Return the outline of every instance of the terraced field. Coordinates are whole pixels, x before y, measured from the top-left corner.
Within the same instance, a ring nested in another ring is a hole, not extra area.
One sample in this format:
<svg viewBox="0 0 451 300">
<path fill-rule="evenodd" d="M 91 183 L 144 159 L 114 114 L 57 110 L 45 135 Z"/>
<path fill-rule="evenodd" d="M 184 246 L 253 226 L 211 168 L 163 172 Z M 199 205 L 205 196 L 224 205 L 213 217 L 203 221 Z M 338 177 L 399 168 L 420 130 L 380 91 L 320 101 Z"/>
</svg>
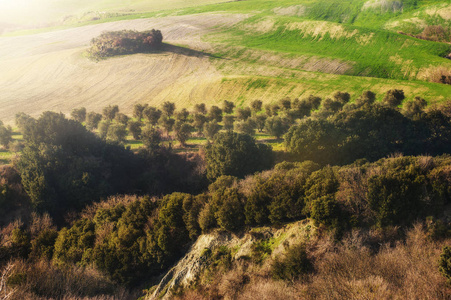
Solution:
<svg viewBox="0 0 451 300">
<path fill-rule="evenodd" d="M 178 107 L 190 107 L 195 103 L 204 102 L 211 105 L 225 99 L 235 101 L 239 107 L 257 98 L 270 103 L 286 96 L 294 98 L 312 94 L 326 97 L 338 90 L 348 91 L 354 96 L 370 88 L 381 98 L 386 91 L 393 88 L 403 89 L 409 99 L 419 95 L 432 103 L 451 100 L 451 85 L 430 82 L 442 74 L 451 74 L 451 60 L 444 58 L 451 50 L 445 34 L 440 42 L 419 39 L 405 34 L 420 35 L 427 26 L 440 26 L 449 32 L 451 1 L 401 1 L 358 0 L 340 1 L 249 0 L 228 2 L 200 0 L 187 4 L 181 1 L 167 1 L 164 5 L 151 1 L 135 1 L 122 5 L 118 1 L 92 2 L 93 8 L 117 14 L 83 21 L 89 6 L 82 9 L 82 3 L 73 4 L 78 23 L 49 29 L 40 29 L 31 33 L 18 32 L 0 36 L 0 120 L 11 121 L 19 110 L 36 115 L 45 110 L 55 110 L 67 113 L 76 107 L 84 106 L 89 110 L 99 111 L 108 104 L 118 104 L 123 112 L 130 112 L 133 105 L 138 102 L 157 105 L 165 101 L 175 101 Z M 100 61 L 90 60 L 86 55 L 90 40 L 104 31 L 127 29 L 146 30 L 154 28 L 161 29 L 166 47 L 161 53 L 128 55 Z M 64 16 L 66 11 L 53 10 L 53 18 Z"/>
</svg>

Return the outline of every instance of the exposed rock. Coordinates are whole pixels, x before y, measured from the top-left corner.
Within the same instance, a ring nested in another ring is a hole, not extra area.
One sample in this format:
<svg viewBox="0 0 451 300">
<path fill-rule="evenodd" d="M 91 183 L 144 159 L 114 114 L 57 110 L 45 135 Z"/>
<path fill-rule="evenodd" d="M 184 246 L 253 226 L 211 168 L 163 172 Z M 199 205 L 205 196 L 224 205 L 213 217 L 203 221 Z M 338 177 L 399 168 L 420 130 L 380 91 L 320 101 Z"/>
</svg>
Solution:
<svg viewBox="0 0 451 300">
<path fill-rule="evenodd" d="M 303 239 L 310 234 L 311 224 L 304 220 L 286 225 L 279 229 L 267 227 L 254 228 L 247 233 L 240 236 L 227 232 L 221 231 L 217 231 L 207 234 L 201 235 L 182 259 L 171 269 L 167 273 L 160 282 L 154 291 L 145 298 L 149 300 L 160 299 L 170 299 L 174 289 L 180 286 L 187 288 L 192 285 L 200 274 L 207 266 L 208 257 L 207 250 L 215 249 L 222 246 L 226 246 L 230 249 L 234 249 L 233 260 L 237 260 L 247 257 L 251 257 L 252 245 L 259 240 L 274 240 L 274 247 L 272 257 L 276 256 L 282 253 L 287 245 L 298 243 Z"/>
</svg>

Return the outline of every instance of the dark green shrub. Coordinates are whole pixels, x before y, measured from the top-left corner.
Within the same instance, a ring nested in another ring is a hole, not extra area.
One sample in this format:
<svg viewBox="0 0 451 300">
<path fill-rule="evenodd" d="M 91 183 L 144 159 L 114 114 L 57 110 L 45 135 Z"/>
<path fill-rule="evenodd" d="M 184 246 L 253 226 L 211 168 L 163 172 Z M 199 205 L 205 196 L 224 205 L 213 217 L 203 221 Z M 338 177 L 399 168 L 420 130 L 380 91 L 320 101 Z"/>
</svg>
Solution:
<svg viewBox="0 0 451 300">
<path fill-rule="evenodd" d="M 49 260 L 53 257 L 54 247 L 56 240 L 58 236 L 58 232 L 55 230 L 49 229 L 40 232 L 36 238 L 32 240 L 31 245 L 31 250 L 30 257 L 37 259 L 42 258 Z"/>
<path fill-rule="evenodd" d="M 439 270 L 442 274 L 442 275 L 446 277 L 449 283 L 450 282 L 451 284 L 451 247 L 449 246 L 445 246 L 440 256 L 439 263 Z"/>
<path fill-rule="evenodd" d="M 271 266 L 271 272 L 274 279 L 284 280 L 288 280 L 292 281 L 298 278 L 302 275 L 312 271 L 313 267 L 311 262 L 307 254 L 305 245 L 301 244 L 289 248 L 282 259 L 276 258 Z"/>
<path fill-rule="evenodd" d="M 223 229 L 229 231 L 237 231 L 241 230 L 244 225 L 244 206 L 243 195 L 240 194 L 237 189 L 233 188 L 227 188 L 222 192 L 218 192 L 212 195 L 212 202 L 215 208 L 215 217 L 218 225 Z"/>
</svg>

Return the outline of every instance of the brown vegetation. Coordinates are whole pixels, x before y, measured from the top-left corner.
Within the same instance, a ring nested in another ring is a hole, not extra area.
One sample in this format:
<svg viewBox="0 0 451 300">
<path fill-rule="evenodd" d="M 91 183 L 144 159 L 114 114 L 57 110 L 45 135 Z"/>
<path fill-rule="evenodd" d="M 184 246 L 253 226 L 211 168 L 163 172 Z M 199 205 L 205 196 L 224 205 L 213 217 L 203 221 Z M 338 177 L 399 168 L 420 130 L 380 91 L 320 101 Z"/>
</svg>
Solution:
<svg viewBox="0 0 451 300">
<path fill-rule="evenodd" d="M 419 34 L 415 34 L 407 33 L 401 31 L 398 33 L 405 35 L 411 36 L 416 38 L 430 41 L 441 42 L 447 42 L 447 43 L 451 42 L 451 32 L 449 28 L 444 28 L 443 26 L 439 25 L 430 25 L 425 27 L 423 31 Z"/>
<path fill-rule="evenodd" d="M 217 273 L 210 282 L 180 295 L 177 299 L 263 299 L 267 300 L 278 299 L 448 299 L 451 295 L 451 288 L 438 270 L 438 262 L 443 246 L 450 244 L 451 239 L 432 240 L 426 226 L 417 223 L 414 227 L 405 232 L 398 228 L 384 231 L 378 230 L 355 230 L 346 235 L 341 243 L 333 242 L 333 238 L 327 234 L 320 234 L 312 238 L 307 247 L 308 254 L 313 262 L 314 272 L 292 282 L 282 281 L 272 279 L 269 266 L 272 259 L 267 260 L 261 268 L 248 263 L 235 262 L 229 270 Z M 394 233 L 395 237 L 390 244 L 389 231 Z M 381 242 L 380 246 L 375 248 L 373 242 Z M 243 276 L 247 276 L 247 280 L 242 280 Z"/>
</svg>

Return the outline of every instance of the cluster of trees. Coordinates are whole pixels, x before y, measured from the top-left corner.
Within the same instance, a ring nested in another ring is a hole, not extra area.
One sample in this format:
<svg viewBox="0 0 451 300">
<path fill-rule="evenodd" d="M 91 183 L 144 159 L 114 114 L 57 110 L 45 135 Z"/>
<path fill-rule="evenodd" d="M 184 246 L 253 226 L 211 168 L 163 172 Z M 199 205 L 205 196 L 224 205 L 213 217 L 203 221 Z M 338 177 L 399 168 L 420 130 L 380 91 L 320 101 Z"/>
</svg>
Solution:
<svg viewBox="0 0 451 300">
<path fill-rule="evenodd" d="M 271 135 L 278 139 L 284 137 L 287 150 L 297 155 L 300 160 L 313 160 L 320 163 L 348 163 L 360 158 L 375 160 L 395 152 L 399 152 L 414 155 L 425 153 L 436 155 L 449 152 L 447 146 L 449 139 L 449 118 L 444 110 L 436 109 L 426 110 L 427 103 L 424 99 L 417 97 L 412 101 L 404 102 L 404 91 L 394 89 L 387 92 L 382 102 L 376 102 L 376 95 L 370 91 L 366 91 L 351 103 L 351 94 L 344 92 L 336 92 L 332 98 L 323 99 L 312 95 L 303 99 L 294 99 L 284 98 L 275 103 L 265 105 L 259 100 L 252 101 L 248 107 L 236 108 L 233 102 L 224 100 L 221 107 L 214 105 L 207 109 L 206 105 L 202 103 L 195 105 L 191 112 L 186 109 L 176 110 L 175 103 L 167 101 L 159 108 L 145 104 L 135 104 L 133 114 L 134 120 L 119 112 L 118 105 L 105 107 L 102 115 L 94 112 L 87 114 L 85 108 L 75 109 L 71 116 L 78 121 L 86 120 L 87 127 L 91 129 L 97 128 L 100 137 L 109 141 L 124 143 L 128 134 L 141 141 L 149 148 L 158 147 L 162 140 L 177 139 L 182 146 L 186 146 L 186 141 L 194 135 L 204 136 L 210 143 L 218 132 L 235 132 L 252 136 L 258 131 Z M 437 130 L 442 130 L 441 136 L 437 136 Z"/>
<path fill-rule="evenodd" d="M 322 167 L 312 162 L 278 164 L 274 169 L 260 173 L 242 180 L 232 176 L 221 176 L 208 187 L 208 191 L 197 195 L 176 192 L 160 198 L 140 197 L 116 197 L 90 207 L 72 225 L 57 231 L 50 225 L 33 238 L 27 227 L 16 227 L 10 247 L 15 247 L 16 253 L 7 247 L 0 248 L 3 252 L 31 259 L 50 259 L 57 264 L 94 265 L 120 284 L 136 285 L 167 268 L 187 250 L 190 243 L 200 234 L 216 228 L 234 232 L 242 231 L 248 226 L 271 224 L 275 225 L 309 217 L 319 226 L 337 229 L 337 233 L 356 227 L 367 227 L 408 226 L 417 219 L 439 215 L 451 201 L 451 188 L 450 157 L 399 157 L 381 159 L 374 163 L 361 162 L 341 167 Z M 436 226 L 435 234 L 444 236 L 450 231 L 438 221 L 432 221 Z M 281 264 L 279 277 L 288 276 Z"/>
<path fill-rule="evenodd" d="M 160 48 L 162 44 L 163 37 L 160 30 L 151 29 L 153 30 L 140 32 L 136 31 L 128 30 L 105 32 L 99 36 L 91 40 L 91 47 L 89 51 L 92 56 L 97 58 L 101 58 L 118 55 L 148 52 L 156 50 Z"/>
<path fill-rule="evenodd" d="M 87 129 L 79 122 L 67 119 L 63 114 L 51 112 L 44 112 L 38 120 L 24 114 L 18 114 L 16 121 L 24 136 L 25 146 L 20 157 L 14 164 L 21 177 L 23 186 L 30 199 L 34 209 L 40 212 L 49 212 L 60 221 L 64 214 L 72 210 L 78 211 L 86 205 L 107 196 L 120 193 L 157 194 L 166 193 L 174 190 L 193 191 L 202 189 L 204 185 L 204 175 L 198 171 L 198 164 L 196 159 L 189 159 L 185 156 L 177 155 L 163 148 L 153 149 L 143 149 L 136 154 L 120 145 L 115 143 L 108 143 Z"/>
<path fill-rule="evenodd" d="M 327 99 L 323 101 L 321 109 L 291 128 L 284 137 L 287 150 L 295 154 L 299 160 L 311 160 L 324 164 L 345 164 L 363 158 L 373 161 L 393 153 L 403 153 L 409 155 L 417 155 L 424 154 L 439 155 L 445 153 L 451 153 L 451 119 L 445 110 L 435 109 L 425 110 L 426 100 L 417 97 L 414 101 L 404 103 L 402 108 L 397 107 L 404 101 L 404 93 L 399 90 L 390 90 L 382 103 L 376 103 L 374 93 L 367 92 L 360 96 L 355 102 L 344 105 L 338 101 L 331 101 L 332 105 L 326 104 Z"/>
</svg>

